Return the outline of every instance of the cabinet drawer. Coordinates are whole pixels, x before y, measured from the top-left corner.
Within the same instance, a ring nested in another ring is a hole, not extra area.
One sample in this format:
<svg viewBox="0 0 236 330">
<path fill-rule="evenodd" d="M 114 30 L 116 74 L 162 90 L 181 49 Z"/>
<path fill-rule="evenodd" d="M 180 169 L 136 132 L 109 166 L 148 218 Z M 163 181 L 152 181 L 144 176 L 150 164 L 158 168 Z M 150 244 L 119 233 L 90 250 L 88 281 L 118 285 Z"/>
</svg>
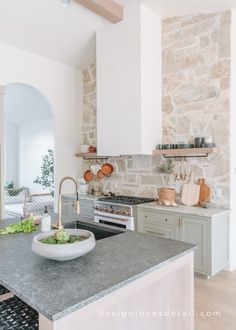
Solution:
<svg viewBox="0 0 236 330">
<path fill-rule="evenodd" d="M 146 222 L 141 224 L 139 230 L 140 232 L 156 236 L 161 237 L 172 239 L 175 239 L 176 234 L 175 231 L 175 227 L 171 226 L 166 226 L 157 224 L 153 225 L 153 223 Z"/>
<path fill-rule="evenodd" d="M 179 226 L 179 217 L 174 215 L 167 214 L 159 212 L 146 211 L 140 210 L 138 213 L 138 217 L 140 221 L 144 221 L 144 222 L 148 221 L 149 222 L 163 224 L 175 226 Z"/>
</svg>

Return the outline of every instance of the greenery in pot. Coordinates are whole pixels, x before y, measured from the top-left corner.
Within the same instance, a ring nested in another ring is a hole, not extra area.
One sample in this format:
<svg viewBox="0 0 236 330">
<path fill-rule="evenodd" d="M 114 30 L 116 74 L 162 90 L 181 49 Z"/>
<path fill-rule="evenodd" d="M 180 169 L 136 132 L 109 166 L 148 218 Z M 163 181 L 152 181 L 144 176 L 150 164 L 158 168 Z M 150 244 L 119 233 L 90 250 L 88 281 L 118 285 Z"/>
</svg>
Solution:
<svg viewBox="0 0 236 330">
<path fill-rule="evenodd" d="M 53 150 L 49 149 L 46 155 L 42 157 L 41 176 L 37 176 L 35 180 L 34 179 L 34 183 L 39 184 L 41 185 L 43 189 L 45 189 L 49 190 L 52 194 L 53 196 L 54 190 L 54 154 Z"/>
<path fill-rule="evenodd" d="M 156 169 L 157 173 L 164 175 L 165 181 L 165 186 L 168 187 L 169 179 L 173 169 L 173 164 L 174 166 L 172 159 L 162 159 L 160 164 Z"/>
</svg>

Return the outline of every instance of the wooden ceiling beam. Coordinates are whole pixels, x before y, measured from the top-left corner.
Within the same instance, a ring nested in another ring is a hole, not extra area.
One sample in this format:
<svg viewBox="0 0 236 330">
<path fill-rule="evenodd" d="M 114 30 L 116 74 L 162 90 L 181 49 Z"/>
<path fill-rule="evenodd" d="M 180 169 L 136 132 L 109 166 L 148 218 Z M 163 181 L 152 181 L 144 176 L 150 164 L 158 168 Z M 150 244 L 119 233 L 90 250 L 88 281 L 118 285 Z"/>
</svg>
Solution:
<svg viewBox="0 0 236 330">
<path fill-rule="evenodd" d="M 112 0 L 76 0 L 78 3 L 82 5 L 88 9 L 101 16 L 107 20 L 113 23 L 117 23 L 123 20 L 123 15 L 124 7 Z"/>
</svg>

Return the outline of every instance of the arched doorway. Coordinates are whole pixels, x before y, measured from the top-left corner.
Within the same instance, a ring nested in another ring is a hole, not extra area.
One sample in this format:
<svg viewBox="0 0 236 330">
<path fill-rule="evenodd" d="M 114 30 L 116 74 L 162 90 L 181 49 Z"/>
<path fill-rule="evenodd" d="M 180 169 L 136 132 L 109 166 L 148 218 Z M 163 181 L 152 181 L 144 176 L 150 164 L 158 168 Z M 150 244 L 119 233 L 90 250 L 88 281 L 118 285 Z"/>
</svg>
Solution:
<svg viewBox="0 0 236 330">
<path fill-rule="evenodd" d="M 24 193 L 31 194 L 51 193 L 54 188 L 54 116 L 50 105 L 46 97 L 38 90 L 32 86 L 20 83 L 12 83 L 5 86 L 4 109 L 4 201 L 5 217 L 15 216 L 19 216 L 23 215 L 23 199 Z"/>
</svg>

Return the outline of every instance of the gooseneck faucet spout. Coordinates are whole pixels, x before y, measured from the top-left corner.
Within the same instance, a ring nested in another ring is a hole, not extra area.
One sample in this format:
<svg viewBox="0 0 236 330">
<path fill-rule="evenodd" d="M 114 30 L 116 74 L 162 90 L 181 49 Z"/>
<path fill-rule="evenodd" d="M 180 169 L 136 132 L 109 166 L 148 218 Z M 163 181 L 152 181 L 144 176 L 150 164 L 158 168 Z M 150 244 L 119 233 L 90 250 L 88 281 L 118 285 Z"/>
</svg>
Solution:
<svg viewBox="0 0 236 330">
<path fill-rule="evenodd" d="M 79 198 L 78 189 L 78 183 L 73 177 L 67 176 L 60 181 L 59 187 L 58 204 L 58 219 L 56 223 L 53 227 L 60 229 L 63 229 L 62 220 L 62 206 L 67 205 L 75 205 L 75 203 L 74 202 L 70 203 L 62 203 L 62 187 L 64 182 L 68 180 L 70 180 L 74 182 L 76 190 L 76 206 L 77 214 L 81 213 L 80 212 Z"/>
</svg>

